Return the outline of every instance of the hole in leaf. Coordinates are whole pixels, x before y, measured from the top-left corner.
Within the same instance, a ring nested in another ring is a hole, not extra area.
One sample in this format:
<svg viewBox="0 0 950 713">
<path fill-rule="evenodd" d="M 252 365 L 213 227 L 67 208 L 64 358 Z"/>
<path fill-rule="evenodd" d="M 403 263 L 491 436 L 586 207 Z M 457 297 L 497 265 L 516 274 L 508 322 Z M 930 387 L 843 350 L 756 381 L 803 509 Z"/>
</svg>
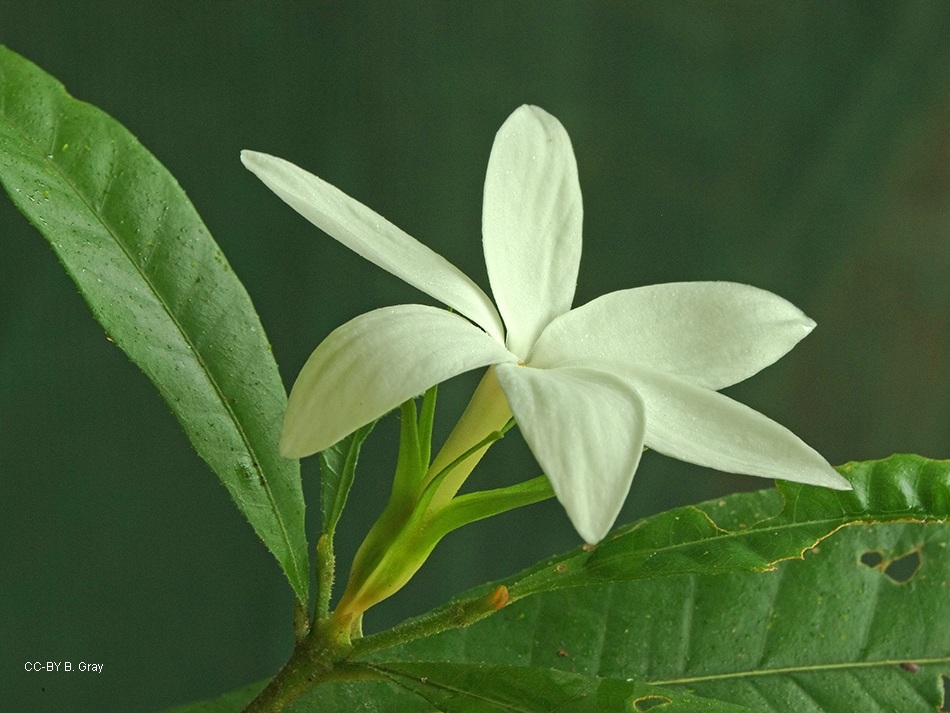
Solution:
<svg viewBox="0 0 950 713">
<path fill-rule="evenodd" d="M 950 708 L 947 707 L 950 702 L 950 678 L 945 675 L 941 676 L 943 687 L 943 700 L 940 708 L 938 709 L 939 713 L 950 713 Z"/>
<path fill-rule="evenodd" d="M 919 569 L 921 562 L 921 557 L 919 552 L 916 550 L 889 563 L 885 568 L 884 573 L 896 582 L 901 583 L 905 583 L 911 580 Z"/>
<path fill-rule="evenodd" d="M 919 569 L 921 565 L 921 556 L 919 550 L 915 550 L 894 560 L 886 559 L 882 553 L 877 551 L 868 551 L 861 555 L 860 559 L 861 563 L 871 568 L 880 570 L 896 583 L 903 584 L 911 580 Z"/>
<path fill-rule="evenodd" d="M 634 710 L 640 713 L 673 703 L 668 697 L 651 695 L 649 696 L 638 698 L 632 702 Z"/>
</svg>

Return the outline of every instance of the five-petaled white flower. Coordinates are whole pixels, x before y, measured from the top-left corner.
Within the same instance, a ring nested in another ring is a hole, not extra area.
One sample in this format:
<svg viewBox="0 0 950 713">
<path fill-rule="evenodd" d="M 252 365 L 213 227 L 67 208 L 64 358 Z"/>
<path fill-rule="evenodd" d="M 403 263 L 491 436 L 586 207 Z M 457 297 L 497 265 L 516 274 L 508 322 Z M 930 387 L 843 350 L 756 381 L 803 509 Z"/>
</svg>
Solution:
<svg viewBox="0 0 950 713">
<path fill-rule="evenodd" d="M 456 267 L 365 206 L 315 176 L 280 158 L 248 151 L 241 153 L 244 164 L 294 209 L 344 245 L 452 308 L 458 314 L 431 306 L 403 305 L 371 311 L 337 328 L 318 346 L 298 377 L 290 397 L 281 446 L 285 455 L 301 457 L 321 450 L 435 384 L 466 371 L 493 365 L 510 411 L 579 534 L 590 544 L 601 540 L 610 529 L 630 488 L 644 445 L 666 455 L 724 471 L 797 481 L 840 489 L 851 487 L 820 455 L 783 426 L 716 391 L 757 373 L 786 353 L 815 326 L 798 308 L 772 293 L 745 285 L 722 282 L 671 283 L 616 291 L 571 310 L 581 251 L 582 202 L 573 150 L 565 129 L 555 118 L 535 106 L 521 106 L 497 133 L 488 165 L 483 202 L 483 247 L 491 286 L 497 305 Z"/>
</svg>

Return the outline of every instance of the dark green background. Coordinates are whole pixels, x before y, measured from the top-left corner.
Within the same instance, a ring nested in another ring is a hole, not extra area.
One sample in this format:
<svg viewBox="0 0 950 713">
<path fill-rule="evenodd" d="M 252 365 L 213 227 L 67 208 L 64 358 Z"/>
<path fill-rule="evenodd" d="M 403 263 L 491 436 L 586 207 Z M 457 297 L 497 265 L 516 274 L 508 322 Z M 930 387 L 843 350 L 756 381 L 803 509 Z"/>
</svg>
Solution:
<svg viewBox="0 0 950 713">
<path fill-rule="evenodd" d="M 288 386 L 313 347 L 337 325 L 371 308 L 426 298 L 320 234 L 269 193 L 237 160 L 240 148 L 253 148 L 290 158 L 344 189 L 435 249 L 487 287 L 479 240 L 482 180 L 494 132 L 520 103 L 537 103 L 563 121 L 575 145 L 585 203 L 585 244 L 576 303 L 614 289 L 666 281 L 715 279 L 745 282 L 774 291 L 802 307 L 820 326 L 789 358 L 729 392 L 787 425 L 835 463 L 908 451 L 945 458 L 950 442 L 950 8 L 946 3 L 516 3 L 194 2 L 0 2 L 0 40 L 59 78 L 74 96 L 96 104 L 124 123 L 178 177 L 247 287 L 261 314 Z M 43 240 L 5 199 L 0 201 L 0 417 L 0 693 L 5 711 L 147 711 L 224 691 L 274 672 L 289 652 L 290 591 L 277 567 L 190 446 L 147 380 L 108 342 Z M 368 617 L 369 630 L 433 606 L 462 588 L 506 574 L 578 542 L 561 509 L 547 503 L 450 535 L 410 587 Z M 766 482 L 713 473 L 647 454 L 621 520 Z M 347 558 L 385 499 L 395 446 L 396 426 L 390 418 L 375 432 L 343 525 L 342 555 Z M 511 437 L 494 449 L 479 482 L 485 485 L 538 474 L 523 445 Z M 103 674 L 33 674 L 22 669 L 32 659 L 103 662 Z M 443 389 L 443 421 L 460 410 L 472 377 Z M 312 516 L 317 513 L 314 463 L 304 473 Z"/>
</svg>

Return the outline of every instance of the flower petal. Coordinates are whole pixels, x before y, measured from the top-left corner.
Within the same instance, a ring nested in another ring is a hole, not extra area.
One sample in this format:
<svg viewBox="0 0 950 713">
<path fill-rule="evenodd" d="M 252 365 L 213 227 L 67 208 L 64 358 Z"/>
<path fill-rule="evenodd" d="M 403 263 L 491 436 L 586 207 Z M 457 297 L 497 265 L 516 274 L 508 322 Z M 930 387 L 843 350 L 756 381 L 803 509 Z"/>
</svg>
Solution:
<svg viewBox="0 0 950 713">
<path fill-rule="evenodd" d="M 583 367 L 542 370 L 509 364 L 500 364 L 495 370 L 523 436 L 551 482 L 555 493 L 581 537 L 588 543 L 596 543 L 605 536 L 614 522 L 627 495 L 642 452 L 644 429 L 643 403 L 635 391 L 611 374 Z"/>
<path fill-rule="evenodd" d="M 370 209 L 323 180 L 287 161 L 265 154 L 246 150 L 241 152 L 242 163 L 282 199 L 316 226 L 361 256 L 466 316 L 500 341 L 504 340 L 504 330 L 499 316 L 489 297 L 468 277 L 445 259 Z"/>
<path fill-rule="evenodd" d="M 332 332 L 315 350 L 301 371 L 290 394 L 280 445 L 281 451 L 287 457 L 302 457 L 327 448 L 361 426 L 379 417 L 435 384 L 471 369 L 516 359 L 495 340 L 460 316 L 435 307 L 418 305 L 401 305 L 375 310 L 357 317 Z"/>
<path fill-rule="evenodd" d="M 581 250 L 582 204 L 575 159 L 569 137 L 558 120 L 535 106 L 522 106 L 512 114 L 497 133 L 489 161 L 485 183 L 483 209 L 483 245 L 492 290 L 508 331 L 508 347 L 523 359 L 542 329 L 555 317 L 569 310 L 574 296 Z"/>
<path fill-rule="evenodd" d="M 716 390 L 743 380 L 776 361 L 811 331 L 816 324 L 789 302 L 770 292 L 746 285 L 726 282 L 687 282 L 653 285 L 609 293 L 571 311 L 552 322 L 542 334 L 529 358 L 530 365 L 545 367 L 594 358 L 638 364 L 673 375 L 696 385 Z"/>
<path fill-rule="evenodd" d="M 786 428 L 747 406 L 714 391 L 707 390 L 668 375 L 632 366 L 619 372 L 628 376 L 645 403 L 647 421 L 645 443 L 651 448 L 671 457 L 723 471 L 799 482 L 841 490 L 851 489 L 848 481 L 836 472 L 823 457 Z"/>
</svg>

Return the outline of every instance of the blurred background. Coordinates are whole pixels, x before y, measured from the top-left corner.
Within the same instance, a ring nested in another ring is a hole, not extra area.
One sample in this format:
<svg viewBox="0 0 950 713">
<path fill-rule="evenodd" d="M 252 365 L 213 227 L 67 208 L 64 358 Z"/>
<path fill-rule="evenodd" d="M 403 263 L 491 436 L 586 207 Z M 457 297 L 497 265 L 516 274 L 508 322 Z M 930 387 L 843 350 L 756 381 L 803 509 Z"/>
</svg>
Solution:
<svg viewBox="0 0 950 713">
<path fill-rule="evenodd" d="M 814 333 L 781 362 L 727 392 L 788 426 L 835 464 L 905 452 L 950 457 L 950 5 L 942 3 L 560 2 L 155 2 L 143 3 L 0 0 L 0 41 L 60 79 L 74 96 L 99 106 L 125 125 L 177 176 L 254 299 L 288 388 L 314 346 L 335 327 L 370 308 L 429 299 L 349 252 L 308 224 L 241 167 L 237 154 L 246 147 L 284 156 L 337 185 L 452 261 L 488 289 L 480 242 L 481 189 L 494 132 L 518 104 L 537 103 L 562 120 L 575 146 L 585 204 L 584 247 L 576 305 L 615 289 L 668 281 L 729 280 L 754 284 L 791 300 L 819 323 Z M 0 685 L 6 709 L 37 711 L 149 711 L 226 691 L 274 673 L 290 652 L 291 593 L 276 565 L 187 440 L 147 379 L 107 340 L 45 242 L 4 197 L 0 203 L 3 272 L 0 287 Z M 411 586 L 366 617 L 372 631 L 438 604 L 464 588 L 501 577 L 579 543 L 560 507 L 548 502 L 469 527 L 445 539 Z M 769 482 L 709 472 L 650 453 L 645 456 L 620 522 Z M 372 434 L 341 529 L 339 558 L 346 563 L 387 497 L 398 428 L 391 416 Z M 519 439 L 510 437 L 492 450 L 476 481 L 481 488 L 534 476 L 540 471 Z M 469 374 L 442 389 L 439 417 L 443 435 L 478 379 Z M 102 674 L 26 674 L 23 663 L 36 660 L 102 662 Z M 303 464 L 311 531 L 317 529 L 317 472 L 312 458 Z"/>
</svg>

